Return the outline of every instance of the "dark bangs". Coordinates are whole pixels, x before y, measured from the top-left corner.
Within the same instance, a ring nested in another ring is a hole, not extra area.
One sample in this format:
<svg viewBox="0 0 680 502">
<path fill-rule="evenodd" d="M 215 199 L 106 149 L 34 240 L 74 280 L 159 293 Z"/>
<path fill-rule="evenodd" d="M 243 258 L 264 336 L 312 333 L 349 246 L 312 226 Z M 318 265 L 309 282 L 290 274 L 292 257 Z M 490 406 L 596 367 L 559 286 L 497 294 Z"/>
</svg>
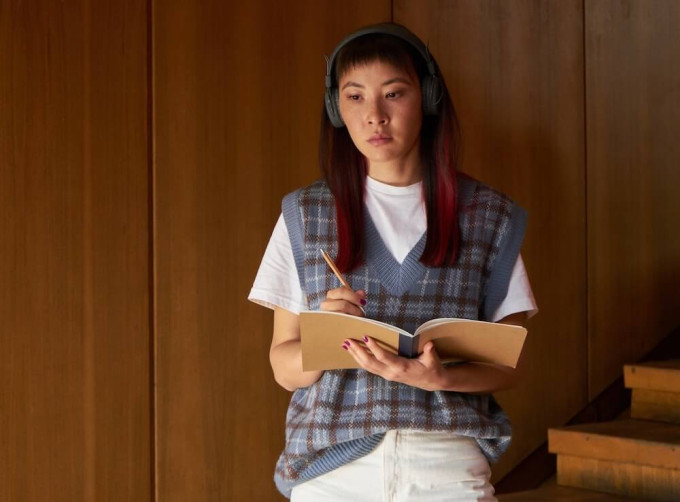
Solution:
<svg viewBox="0 0 680 502">
<path fill-rule="evenodd" d="M 360 37 L 347 44 L 339 53 L 336 59 L 334 79 L 337 86 L 341 77 L 350 68 L 361 66 L 377 61 L 389 64 L 409 74 L 415 73 L 419 80 L 428 72 L 421 55 L 408 44 L 393 36 L 380 34 L 373 34 Z"/>
</svg>

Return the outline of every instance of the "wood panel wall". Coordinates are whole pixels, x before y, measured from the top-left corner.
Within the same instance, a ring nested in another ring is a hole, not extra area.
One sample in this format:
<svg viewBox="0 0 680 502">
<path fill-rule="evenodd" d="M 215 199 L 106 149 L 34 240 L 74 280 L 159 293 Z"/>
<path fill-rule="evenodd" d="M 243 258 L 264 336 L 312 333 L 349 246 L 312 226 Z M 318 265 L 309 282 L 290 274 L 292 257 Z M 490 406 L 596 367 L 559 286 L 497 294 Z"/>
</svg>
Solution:
<svg viewBox="0 0 680 502">
<path fill-rule="evenodd" d="M 588 222 L 589 378 L 591 399 L 621 373 L 621 364 L 635 361 L 680 323 L 680 233 L 678 229 L 680 222 L 680 132 L 680 2 L 669 0 L 639 0 L 623 2 L 606 0 L 586 3 L 587 99 L 587 158 Z"/>
<path fill-rule="evenodd" d="M 154 3 L 154 88 L 157 298 L 157 372 L 158 501 L 284 500 L 273 487 L 273 466 L 283 446 L 285 414 L 290 394 L 275 385 L 268 360 L 272 326 L 272 313 L 245 300 L 278 214 L 283 194 L 318 178 L 317 148 L 325 69 L 324 53 L 330 53 L 335 43 L 349 31 L 364 24 L 389 20 L 389 1 L 365 3 L 352 0 L 339 7 L 336 2 L 311 0 L 292 4 L 263 1 L 228 3 L 218 0 L 198 2 L 176 1 Z"/>
<path fill-rule="evenodd" d="M 496 480 L 544 441 L 548 425 L 563 423 L 587 403 L 585 228 L 585 155 L 583 65 L 583 12 L 581 0 L 539 2 L 511 1 L 482 1 L 468 2 L 395 0 L 395 21 L 407 24 L 429 44 L 446 80 L 460 119 L 464 142 L 463 170 L 510 195 L 529 212 L 529 222 L 522 253 L 541 313 L 529 323 L 528 347 L 523 359 L 525 378 L 519 389 L 497 395 L 514 425 L 513 445 L 494 470 Z"/>
<path fill-rule="evenodd" d="M 0 500 L 13 502 L 140 501 L 152 499 L 152 453 L 150 391 L 150 308 L 147 77 L 147 3 L 133 0 L 111 4 L 83 0 L 66 2 L 0 2 Z"/>
<path fill-rule="evenodd" d="M 349 31 L 364 24 L 395 19 L 428 40 L 448 83 L 464 129 L 464 170 L 513 196 L 531 214 L 523 255 L 542 312 L 531 322 L 523 387 L 498 396 L 515 424 L 514 446 L 494 471 L 496 481 L 544 438 L 546 428 L 566 421 L 620 373 L 622 363 L 638 359 L 679 321 L 675 286 L 680 278 L 679 198 L 672 192 L 680 180 L 680 150 L 675 127 L 680 121 L 680 5 L 672 0 L 479 0 L 396 0 L 332 2 L 129 0 L 101 5 L 88 0 L 65 2 L 0 0 L 0 500 L 168 501 L 281 500 L 272 483 L 273 465 L 283 445 L 284 417 L 289 395 L 274 383 L 268 361 L 272 314 L 245 300 L 286 192 L 317 178 L 316 148 L 326 54 Z"/>
</svg>

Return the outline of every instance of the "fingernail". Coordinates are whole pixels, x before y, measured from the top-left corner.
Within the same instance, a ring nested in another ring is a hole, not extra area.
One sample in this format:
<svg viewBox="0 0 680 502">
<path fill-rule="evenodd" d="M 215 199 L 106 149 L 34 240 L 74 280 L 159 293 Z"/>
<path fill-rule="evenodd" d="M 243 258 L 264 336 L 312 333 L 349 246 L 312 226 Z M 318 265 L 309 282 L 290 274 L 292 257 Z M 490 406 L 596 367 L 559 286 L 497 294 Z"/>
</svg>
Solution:
<svg viewBox="0 0 680 502">
<path fill-rule="evenodd" d="M 369 337 L 365 336 L 363 337 L 363 341 L 367 343 L 368 342 L 368 338 Z"/>
<path fill-rule="evenodd" d="M 345 345 L 342 345 L 342 348 L 347 351 L 348 351 L 349 347 Z"/>
<path fill-rule="evenodd" d="M 360 302 L 362 306 L 365 306 L 367 303 L 365 299 L 360 299 Z"/>
</svg>

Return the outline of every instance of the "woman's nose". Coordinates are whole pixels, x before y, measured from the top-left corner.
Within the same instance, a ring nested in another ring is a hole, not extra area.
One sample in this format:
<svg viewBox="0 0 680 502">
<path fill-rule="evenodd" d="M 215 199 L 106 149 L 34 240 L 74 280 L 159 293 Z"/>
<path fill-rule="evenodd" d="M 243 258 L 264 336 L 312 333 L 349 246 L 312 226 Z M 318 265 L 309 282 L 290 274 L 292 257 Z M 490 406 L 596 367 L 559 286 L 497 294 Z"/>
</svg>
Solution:
<svg viewBox="0 0 680 502">
<path fill-rule="evenodd" d="M 378 103 L 374 103 L 368 110 L 367 118 L 367 122 L 372 125 L 381 124 L 386 124 L 388 121 L 388 117 L 383 107 Z"/>
</svg>

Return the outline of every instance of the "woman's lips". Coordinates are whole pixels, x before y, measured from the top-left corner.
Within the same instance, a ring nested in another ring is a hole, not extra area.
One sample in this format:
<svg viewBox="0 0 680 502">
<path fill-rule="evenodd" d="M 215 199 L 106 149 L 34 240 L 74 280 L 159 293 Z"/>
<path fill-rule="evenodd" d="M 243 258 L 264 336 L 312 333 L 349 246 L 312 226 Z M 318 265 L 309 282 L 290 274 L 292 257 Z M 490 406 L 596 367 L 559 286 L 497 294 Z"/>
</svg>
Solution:
<svg viewBox="0 0 680 502">
<path fill-rule="evenodd" d="M 375 146 L 379 146 L 389 142 L 392 141 L 392 138 L 387 136 L 381 135 L 377 135 L 372 137 L 367 141 L 372 145 Z"/>
</svg>

